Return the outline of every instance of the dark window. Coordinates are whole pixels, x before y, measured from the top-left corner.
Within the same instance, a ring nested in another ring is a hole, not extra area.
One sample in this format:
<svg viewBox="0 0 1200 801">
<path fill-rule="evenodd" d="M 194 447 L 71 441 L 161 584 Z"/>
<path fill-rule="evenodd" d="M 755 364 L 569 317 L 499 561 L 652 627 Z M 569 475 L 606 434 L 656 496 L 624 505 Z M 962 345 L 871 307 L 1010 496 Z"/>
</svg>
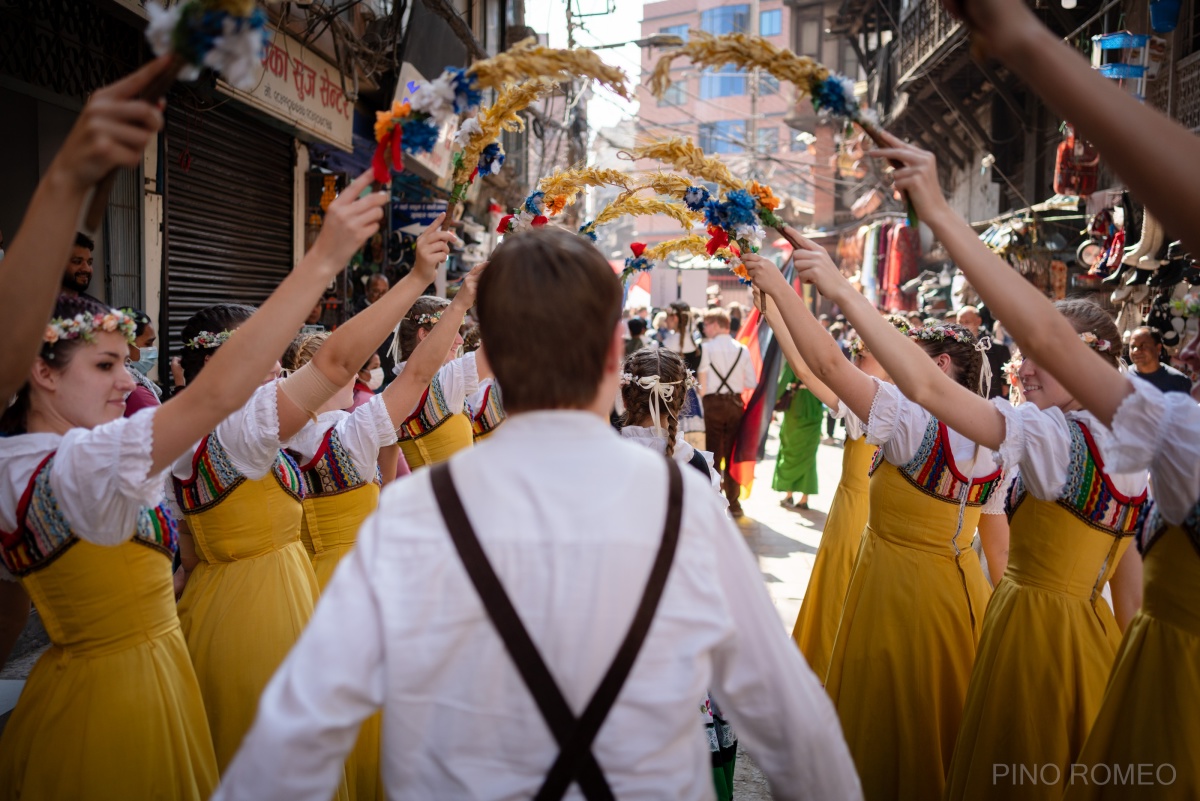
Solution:
<svg viewBox="0 0 1200 801">
<path fill-rule="evenodd" d="M 686 80 L 679 80 L 671 83 L 661 99 L 658 102 L 658 106 L 677 106 L 684 105 L 686 98 Z"/>
<path fill-rule="evenodd" d="M 736 120 L 728 120 L 700 124 L 698 134 L 700 148 L 710 154 L 719 154 L 738 153 L 743 151 L 746 132 L 744 121 Z"/>
<path fill-rule="evenodd" d="M 765 36 L 773 36 L 782 34 L 782 13 L 781 9 L 774 9 L 760 12 L 760 35 Z"/>
<path fill-rule="evenodd" d="M 746 32 L 749 27 L 749 5 L 732 5 L 707 10 L 702 12 L 700 26 L 702 30 L 711 34 L 718 35 L 731 33 Z"/>
<path fill-rule="evenodd" d="M 747 77 L 745 72 L 733 70 L 731 66 L 727 65 L 719 71 L 706 70 L 701 73 L 700 80 L 700 98 L 707 99 L 745 95 L 747 91 Z"/>
</svg>

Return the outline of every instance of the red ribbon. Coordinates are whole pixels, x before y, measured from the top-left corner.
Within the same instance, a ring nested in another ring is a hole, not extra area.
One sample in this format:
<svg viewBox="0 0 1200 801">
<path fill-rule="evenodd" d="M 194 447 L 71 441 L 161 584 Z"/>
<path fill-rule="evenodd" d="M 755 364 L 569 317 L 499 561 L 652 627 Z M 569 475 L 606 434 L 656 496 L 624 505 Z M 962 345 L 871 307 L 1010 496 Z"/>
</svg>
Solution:
<svg viewBox="0 0 1200 801">
<path fill-rule="evenodd" d="M 534 217 L 531 223 L 532 226 L 536 227 L 545 226 L 548 222 L 548 218 L 541 215 L 539 215 Z"/>
<path fill-rule="evenodd" d="M 641 257 L 647 246 L 647 245 L 643 243 L 635 242 L 636 243 L 631 243 L 630 247 L 634 257 Z"/>
<path fill-rule="evenodd" d="M 402 127 L 397 123 L 383 140 L 378 143 L 372 160 L 372 164 L 375 183 L 386 184 L 390 182 L 391 170 L 399 172 L 403 170 L 403 165 L 401 145 L 402 139 Z"/>
<path fill-rule="evenodd" d="M 708 231 L 710 238 L 706 246 L 706 250 L 710 256 L 715 254 L 719 249 L 729 246 L 730 241 L 726 232 L 718 226 L 709 226 Z"/>
</svg>

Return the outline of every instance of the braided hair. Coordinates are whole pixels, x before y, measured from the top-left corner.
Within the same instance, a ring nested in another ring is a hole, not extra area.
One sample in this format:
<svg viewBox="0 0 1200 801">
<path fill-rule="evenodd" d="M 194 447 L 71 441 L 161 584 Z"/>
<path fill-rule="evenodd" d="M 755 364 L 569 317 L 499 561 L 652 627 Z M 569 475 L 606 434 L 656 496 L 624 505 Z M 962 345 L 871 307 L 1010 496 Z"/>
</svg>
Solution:
<svg viewBox="0 0 1200 801">
<path fill-rule="evenodd" d="M 958 383 L 974 392 L 978 393 L 984 356 L 976 347 L 977 341 L 967 328 L 956 323 L 941 323 L 934 329 L 927 328 L 910 330 L 909 336 L 914 339 L 931 358 L 944 354 L 950 357 L 952 365 L 952 376 Z M 953 335 L 935 339 L 920 338 L 923 332 L 927 335 L 930 331 L 945 329 Z"/>
<path fill-rule="evenodd" d="M 625 410 L 618 422 L 620 429 L 644 421 L 649 414 L 653 392 L 637 383 L 637 379 L 657 375 L 662 383 L 677 385 L 669 400 L 660 400 L 660 411 L 667 421 L 665 454 L 669 457 L 673 455 L 678 428 L 678 421 L 687 393 L 688 371 L 680 355 L 667 349 L 656 347 L 646 347 L 635 352 L 626 358 L 621 372 L 631 375 L 633 380 L 624 383 L 621 389 L 623 403 Z"/>
</svg>

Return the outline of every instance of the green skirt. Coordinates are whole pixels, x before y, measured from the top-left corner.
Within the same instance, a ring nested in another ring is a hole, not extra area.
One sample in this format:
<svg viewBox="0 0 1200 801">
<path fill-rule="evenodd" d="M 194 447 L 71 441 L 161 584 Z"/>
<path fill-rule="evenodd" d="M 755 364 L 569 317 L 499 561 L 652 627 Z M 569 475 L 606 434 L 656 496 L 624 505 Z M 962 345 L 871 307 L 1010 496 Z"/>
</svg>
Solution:
<svg viewBox="0 0 1200 801">
<path fill-rule="evenodd" d="M 780 432 L 780 448 L 772 483 L 773 490 L 811 495 L 818 493 L 817 450 L 820 442 L 824 408 L 820 401 L 807 389 L 801 389 L 796 392 L 788 409 L 784 414 Z M 790 370 L 785 370 L 785 378 Z"/>
</svg>

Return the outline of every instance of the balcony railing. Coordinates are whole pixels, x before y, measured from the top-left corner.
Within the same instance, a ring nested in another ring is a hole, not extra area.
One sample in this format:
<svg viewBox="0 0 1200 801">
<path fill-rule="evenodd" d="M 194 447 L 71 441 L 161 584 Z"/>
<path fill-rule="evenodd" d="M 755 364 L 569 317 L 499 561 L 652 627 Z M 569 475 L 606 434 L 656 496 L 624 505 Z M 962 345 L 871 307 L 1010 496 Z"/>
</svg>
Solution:
<svg viewBox="0 0 1200 801">
<path fill-rule="evenodd" d="M 913 71 L 924 62 L 962 28 L 961 23 L 950 15 L 940 0 L 917 0 L 906 11 L 900 22 L 899 40 L 896 52 L 896 72 L 898 83 L 906 83 Z"/>
</svg>

